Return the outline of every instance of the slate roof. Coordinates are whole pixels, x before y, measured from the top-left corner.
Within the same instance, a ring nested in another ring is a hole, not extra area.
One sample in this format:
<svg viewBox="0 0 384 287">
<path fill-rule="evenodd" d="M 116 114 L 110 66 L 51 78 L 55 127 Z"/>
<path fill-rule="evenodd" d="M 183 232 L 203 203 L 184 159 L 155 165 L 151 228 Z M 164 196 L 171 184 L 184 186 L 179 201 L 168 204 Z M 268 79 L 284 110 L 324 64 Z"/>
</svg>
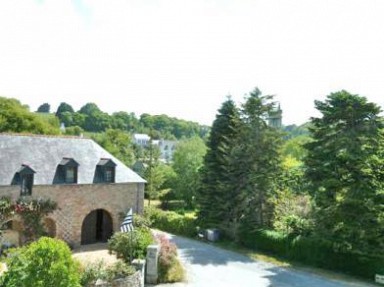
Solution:
<svg viewBox="0 0 384 287">
<path fill-rule="evenodd" d="M 23 135 L 7 134 L 0 134 L 0 185 L 10 185 L 15 174 L 19 170 L 23 164 L 28 166 L 35 171 L 34 180 L 34 185 L 48 185 L 52 184 L 57 167 L 66 158 L 71 158 L 79 164 L 78 169 L 78 184 L 93 184 L 96 167 L 101 159 L 110 159 L 116 164 L 115 175 L 115 183 L 145 183 L 146 181 L 116 158 L 114 157 L 91 139 L 70 137 L 48 136 Z"/>
</svg>

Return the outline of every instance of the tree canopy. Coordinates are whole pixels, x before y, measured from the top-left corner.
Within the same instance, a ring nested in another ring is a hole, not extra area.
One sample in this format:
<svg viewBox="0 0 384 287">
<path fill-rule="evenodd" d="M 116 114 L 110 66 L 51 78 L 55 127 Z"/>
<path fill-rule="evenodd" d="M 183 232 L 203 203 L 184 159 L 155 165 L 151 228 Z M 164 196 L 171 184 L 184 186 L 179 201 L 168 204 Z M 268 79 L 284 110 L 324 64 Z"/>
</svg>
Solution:
<svg viewBox="0 0 384 287">
<path fill-rule="evenodd" d="M 59 134 L 59 126 L 54 126 L 48 121 L 44 120 L 35 114 L 29 111 L 28 107 L 21 104 L 18 100 L 0 97 L 0 132 L 12 132 L 23 133 L 46 134 Z"/>
<path fill-rule="evenodd" d="M 373 248 L 381 251 L 384 246 L 384 241 L 382 235 L 384 231 L 384 223 L 383 219 L 384 209 L 384 125 L 383 118 L 379 116 L 381 110 L 376 104 L 368 102 L 366 98 L 343 91 L 329 94 L 325 101 L 316 101 L 315 105 L 322 115 L 322 117 L 311 119 L 312 126 L 310 130 L 313 140 L 305 145 L 308 151 L 305 161 L 306 167 L 306 177 L 310 183 L 311 191 L 317 207 L 317 218 L 318 230 L 321 235 L 336 241 L 341 249 L 351 249 L 368 251 Z"/>
</svg>

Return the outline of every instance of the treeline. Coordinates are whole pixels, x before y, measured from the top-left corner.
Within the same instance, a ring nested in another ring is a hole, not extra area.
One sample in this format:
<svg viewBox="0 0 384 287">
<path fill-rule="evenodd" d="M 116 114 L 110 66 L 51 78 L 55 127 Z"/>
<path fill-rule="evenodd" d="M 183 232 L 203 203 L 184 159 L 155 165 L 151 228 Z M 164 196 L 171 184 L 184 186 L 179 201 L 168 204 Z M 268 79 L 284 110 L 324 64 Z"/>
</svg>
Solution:
<svg viewBox="0 0 384 287">
<path fill-rule="evenodd" d="M 156 139 L 162 138 L 167 139 L 176 139 L 189 138 L 194 136 L 198 136 L 202 138 L 206 137 L 209 131 L 209 127 L 201 125 L 197 123 L 180 119 L 170 117 L 166 115 L 156 115 L 142 114 L 138 119 L 135 114 L 122 111 L 116 112 L 111 115 L 100 110 L 96 104 L 92 103 L 87 103 L 75 112 L 71 105 L 65 103 L 61 103 L 58 108 L 55 114 L 59 119 L 70 131 L 77 132 L 81 130 L 88 132 L 104 132 L 109 129 L 116 129 L 131 133 L 144 133 L 149 134 Z"/>
<path fill-rule="evenodd" d="M 288 258 L 323 267 L 336 269 L 372 278 L 373 274 L 384 271 L 384 257 L 380 257 L 384 244 L 384 124 L 380 107 L 363 97 L 343 91 L 330 94 L 324 101 L 315 101 L 315 106 L 322 116 L 311 118 L 311 122 L 301 128 L 293 127 L 292 132 L 296 133 L 295 138 L 267 125 L 268 114 L 274 107 L 273 97 L 262 95 L 259 89 L 255 89 L 246 98 L 244 103 L 239 107 L 230 99 L 223 103 L 213 124 L 208 142 L 208 149 L 200 170 L 201 184 L 196 195 L 199 226 L 219 228 L 224 236 L 247 246 L 264 250 Z"/>
<path fill-rule="evenodd" d="M 120 160 L 130 167 L 137 161 L 142 161 L 146 166 L 149 161 L 151 165 L 150 171 L 141 174 L 150 181 L 148 186 L 152 188 L 152 181 L 156 188 L 160 188 L 166 176 L 161 173 L 156 169 L 152 173 L 152 167 L 166 170 L 159 160 L 160 153 L 157 147 L 153 146 L 148 150 L 133 144 L 132 133 L 147 133 L 154 139 L 160 138 L 186 141 L 199 142 L 199 146 L 204 146 L 204 142 L 209 132 L 209 127 L 200 125 L 197 123 L 169 117 L 165 115 L 156 115 L 142 114 L 138 119 L 133 113 L 117 112 L 110 115 L 102 111 L 93 103 L 87 103 L 76 112 L 68 103 L 61 103 L 55 113 L 51 113 L 49 103 L 44 103 L 38 108 L 36 113 L 30 112 L 29 108 L 15 99 L 0 97 L 0 132 L 11 132 L 56 135 L 60 134 L 71 135 L 79 135 L 84 134 L 93 139 Z M 59 130 L 62 122 L 65 126 L 65 131 Z M 146 190 L 148 194 L 158 192 Z"/>
</svg>

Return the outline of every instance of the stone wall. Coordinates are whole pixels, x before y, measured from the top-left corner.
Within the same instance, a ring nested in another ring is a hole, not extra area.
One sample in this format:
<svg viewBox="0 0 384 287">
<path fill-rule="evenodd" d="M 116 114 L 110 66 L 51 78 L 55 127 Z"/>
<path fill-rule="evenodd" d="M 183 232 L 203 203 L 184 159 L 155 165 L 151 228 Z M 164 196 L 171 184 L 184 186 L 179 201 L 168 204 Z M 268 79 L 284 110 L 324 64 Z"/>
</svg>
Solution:
<svg viewBox="0 0 384 287">
<path fill-rule="evenodd" d="M 120 214 L 125 212 L 131 207 L 135 213 L 142 214 L 144 202 L 144 184 L 140 183 L 121 183 L 117 184 L 76 184 L 54 185 L 38 185 L 33 187 L 32 194 L 32 198 L 49 198 L 58 203 L 58 209 L 53 213 L 48 216 L 55 225 L 56 237 L 64 240 L 74 246 L 80 245 L 83 220 L 90 212 L 100 209 L 105 211 L 112 217 L 113 231 L 118 231 L 121 221 Z M 9 196 L 15 200 L 20 197 L 20 186 L 0 186 L 0 196 Z"/>
</svg>

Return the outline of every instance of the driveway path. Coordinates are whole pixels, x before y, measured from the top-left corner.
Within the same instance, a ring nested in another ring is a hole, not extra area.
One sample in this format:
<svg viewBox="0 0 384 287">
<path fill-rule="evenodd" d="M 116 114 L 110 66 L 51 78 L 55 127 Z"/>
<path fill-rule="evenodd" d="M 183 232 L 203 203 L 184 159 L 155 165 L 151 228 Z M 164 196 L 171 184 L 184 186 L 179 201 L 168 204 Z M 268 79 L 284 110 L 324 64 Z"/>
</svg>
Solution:
<svg viewBox="0 0 384 287">
<path fill-rule="evenodd" d="M 252 260 L 245 256 L 230 251 L 224 250 L 203 242 L 192 240 L 177 236 L 166 234 L 178 247 L 180 257 L 187 271 L 187 283 L 181 283 L 156 285 L 160 286 L 185 287 L 273 287 L 291 287 L 295 286 L 312 287 L 365 287 L 374 285 L 358 282 L 346 282 L 334 279 L 325 278 L 315 274 L 276 266 L 272 264 L 264 262 Z"/>
</svg>

